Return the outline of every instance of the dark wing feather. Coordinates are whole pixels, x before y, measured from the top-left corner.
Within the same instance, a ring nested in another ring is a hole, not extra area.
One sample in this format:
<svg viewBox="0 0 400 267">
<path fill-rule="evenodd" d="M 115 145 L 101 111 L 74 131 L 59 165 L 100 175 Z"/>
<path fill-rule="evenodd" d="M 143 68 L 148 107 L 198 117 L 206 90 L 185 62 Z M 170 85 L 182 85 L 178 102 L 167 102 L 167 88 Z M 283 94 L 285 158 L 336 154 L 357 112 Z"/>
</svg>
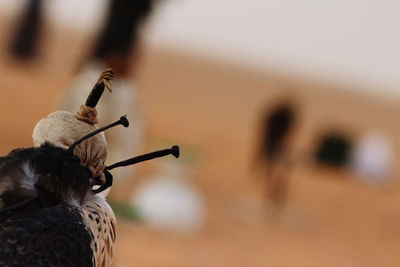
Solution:
<svg viewBox="0 0 400 267">
<path fill-rule="evenodd" d="M 91 190 L 90 181 L 90 173 L 87 168 L 81 165 L 80 160 L 71 153 L 64 149 L 46 144 L 38 148 L 33 148 L 17 149 L 10 152 L 8 156 L 4 157 L 0 157 L 0 210 L 19 208 L 25 206 L 25 203 L 35 199 L 40 200 L 42 206 L 54 206 L 57 204 L 64 203 L 69 200 L 73 200 L 82 203 L 86 196 Z"/>
<path fill-rule="evenodd" d="M 16 205 L 23 202 L 36 197 L 37 195 L 36 191 L 33 185 L 33 181 L 34 177 L 26 172 L 27 160 L 22 159 L 12 155 L 8 155 L 10 156 L 0 157 L 0 209 L 1 209 Z"/>
<path fill-rule="evenodd" d="M 36 210 L 19 212 L 7 212 L 0 215 L 0 266 L 7 266 L 11 267 L 22 266 L 50 266 L 48 267 L 57 266 L 65 267 L 80 266 L 84 267 L 94 266 L 93 253 L 91 249 L 91 236 L 83 221 L 82 217 L 78 209 L 65 206 L 55 206 L 57 207 L 44 208 Z"/>
</svg>

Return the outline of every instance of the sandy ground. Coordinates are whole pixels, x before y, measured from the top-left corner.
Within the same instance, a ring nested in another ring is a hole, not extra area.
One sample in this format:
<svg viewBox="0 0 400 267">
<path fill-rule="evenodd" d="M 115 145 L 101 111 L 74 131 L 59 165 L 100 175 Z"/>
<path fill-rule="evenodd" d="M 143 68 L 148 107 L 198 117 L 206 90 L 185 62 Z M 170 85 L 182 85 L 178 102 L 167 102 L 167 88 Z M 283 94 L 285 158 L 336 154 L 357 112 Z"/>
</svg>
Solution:
<svg viewBox="0 0 400 267">
<path fill-rule="evenodd" d="M 114 266 L 398 266 L 400 262 L 400 197 L 398 183 L 382 188 L 365 185 L 354 180 L 351 174 L 314 168 L 311 164 L 297 166 L 292 175 L 290 193 L 287 205 L 282 212 L 276 213 L 266 207 L 262 199 L 263 185 L 250 171 L 260 110 L 265 105 L 284 95 L 293 94 L 301 108 L 295 151 L 307 154 L 311 149 L 318 131 L 330 126 L 347 128 L 355 138 L 367 130 L 379 129 L 387 132 L 394 142 L 394 148 L 398 157 L 399 143 L 395 138 L 399 135 L 398 118 L 400 114 L 400 106 L 395 103 L 387 103 L 368 97 L 362 97 L 335 90 L 329 90 L 329 86 L 280 77 L 168 51 L 150 49 L 144 53 L 139 70 L 143 113 L 145 117 L 149 138 L 164 138 L 196 148 L 200 156 L 192 168 L 192 181 L 203 194 L 207 208 L 205 225 L 196 233 L 167 232 L 151 228 L 145 225 L 119 220 Z M 31 146 L 31 132 L 36 122 L 46 114 L 54 110 L 55 104 L 68 84 L 70 78 L 85 45 L 85 39 L 73 38 L 67 33 L 52 33 L 45 37 L 48 49 L 44 51 L 38 65 L 23 65 L 12 63 L 4 53 L 4 37 L 1 42 L 0 79 L 0 154 L 4 155 L 16 147 Z M 126 196 L 128 192 L 119 192 Z"/>
</svg>

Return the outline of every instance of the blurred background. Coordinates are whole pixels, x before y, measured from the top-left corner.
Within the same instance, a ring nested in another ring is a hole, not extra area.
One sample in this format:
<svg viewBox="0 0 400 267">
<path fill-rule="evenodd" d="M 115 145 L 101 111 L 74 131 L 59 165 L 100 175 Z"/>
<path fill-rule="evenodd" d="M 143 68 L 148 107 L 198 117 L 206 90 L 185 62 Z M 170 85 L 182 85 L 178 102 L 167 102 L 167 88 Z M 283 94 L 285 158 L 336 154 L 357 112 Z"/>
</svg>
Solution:
<svg viewBox="0 0 400 267">
<path fill-rule="evenodd" d="M 73 112 L 84 100 L 104 67 L 113 67 L 119 74 L 111 94 L 105 92 L 99 110 L 99 119 L 104 125 L 127 113 L 132 125 L 127 131 L 109 130 L 110 163 L 177 143 L 181 146 L 181 158 L 177 160 L 165 158 L 152 161 L 114 173 L 115 183 L 108 197 L 118 217 L 118 233 L 113 266 L 398 266 L 400 262 L 400 187 L 398 183 L 400 94 L 400 38 L 398 32 L 400 3 L 394 0 L 376 1 L 347 0 L 325 1 L 302 0 L 298 1 L 125 0 L 1 0 L 0 5 L 0 152 L 3 156 L 14 148 L 32 146 L 31 134 L 37 120 L 59 108 Z"/>
</svg>

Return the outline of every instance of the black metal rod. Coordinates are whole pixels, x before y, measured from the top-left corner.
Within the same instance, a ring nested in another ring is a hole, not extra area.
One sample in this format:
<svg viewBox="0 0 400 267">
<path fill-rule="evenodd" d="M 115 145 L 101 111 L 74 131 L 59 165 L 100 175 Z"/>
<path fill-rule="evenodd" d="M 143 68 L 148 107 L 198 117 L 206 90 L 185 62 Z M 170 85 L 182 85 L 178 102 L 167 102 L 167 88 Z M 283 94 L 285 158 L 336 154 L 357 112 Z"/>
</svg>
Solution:
<svg viewBox="0 0 400 267">
<path fill-rule="evenodd" d="M 96 106 L 102 95 L 104 91 L 105 87 L 106 86 L 102 83 L 97 82 L 92 90 L 89 95 L 86 101 L 85 105 L 92 108 L 96 107 Z"/>
<path fill-rule="evenodd" d="M 125 127 L 127 127 L 129 126 L 129 122 L 126 117 L 126 116 L 127 115 L 123 116 L 117 121 L 106 126 L 100 128 L 84 136 L 77 141 L 72 144 L 68 149 L 68 151 L 73 151 L 74 147 L 79 144 L 85 140 L 97 134 L 110 128 L 121 124 L 122 125 Z"/>
<path fill-rule="evenodd" d="M 131 165 L 156 158 L 161 157 L 172 154 L 173 155 L 177 158 L 179 157 L 180 153 L 180 151 L 179 146 L 175 145 L 169 149 L 167 149 L 156 151 L 138 156 L 130 159 L 115 163 L 105 168 L 109 170 L 119 167 Z"/>
<path fill-rule="evenodd" d="M 90 107 L 95 108 L 99 101 L 104 91 L 106 85 L 104 84 L 104 80 L 108 82 L 112 80 L 116 77 L 117 73 L 113 69 L 109 68 L 104 71 L 101 74 L 98 80 L 89 95 L 85 103 L 86 106 Z"/>
</svg>

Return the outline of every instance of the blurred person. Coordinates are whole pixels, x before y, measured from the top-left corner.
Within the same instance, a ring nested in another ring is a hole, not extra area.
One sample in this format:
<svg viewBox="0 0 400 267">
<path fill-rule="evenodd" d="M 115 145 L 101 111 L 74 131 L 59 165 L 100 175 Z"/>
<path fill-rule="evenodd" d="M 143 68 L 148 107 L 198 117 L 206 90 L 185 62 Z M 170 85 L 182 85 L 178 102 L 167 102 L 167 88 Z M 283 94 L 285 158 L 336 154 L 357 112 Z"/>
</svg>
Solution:
<svg viewBox="0 0 400 267">
<path fill-rule="evenodd" d="M 287 197 L 289 178 L 289 172 L 291 168 L 290 155 L 290 139 L 293 133 L 295 118 L 295 107 L 289 102 L 281 102 L 274 107 L 263 114 L 261 128 L 261 141 L 259 145 L 259 150 L 257 156 L 257 161 L 264 172 L 266 185 L 266 200 L 272 203 L 276 208 L 280 208 L 284 206 Z"/>
<path fill-rule="evenodd" d="M 37 56 L 38 52 L 38 46 L 41 30 L 43 17 L 42 12 L 43 8 L 43 4 L 42 0 L 27 0 L 26 8 L 17 22 L 17 26 L 11 40 L 9 50 L 12 56 L 16 58 L 16 59 L 28 61 Z"/>
<path fill-rule="evenodd" d="M 137 58 L 140 53 L 140 27 L 151 12 L 153 5 L 153 0 L 112 0 L 109 5 L 108 14 L 103 27 L 90 53 L 83 61 L 75 77 L 72 85 L 68 90 L 66 95 L 62 102 L 63 108 L 67 110 L 73 110 L 77 108 L 76 104 L 81 102 L 90 89 L 87 85 L 93 82 L 100 71 L 107 67 L 114 69 L 118 74 L 117 78 L 113 83 L 113 91 L 108 97 L 108 102 L 100 102 L 98 108 L 103 120 L 99 123 L 105 124 L 124 114 L 128 115 L 133 124 L 129 129 L 112 129 L 107 134 L 107 139 L 110 146 L 110 161 L 117 161 L 137 151 L 142 139 L 142 120 L 140 113 L 137 86 L 133 83 L 131 78 L 135 79 Z M 132 177 L 133 172 L 132 168 L 116 169 L 116 186 L 118 186 L 118 181 L 122 181 L 127 178 Z"/>
</svg>

